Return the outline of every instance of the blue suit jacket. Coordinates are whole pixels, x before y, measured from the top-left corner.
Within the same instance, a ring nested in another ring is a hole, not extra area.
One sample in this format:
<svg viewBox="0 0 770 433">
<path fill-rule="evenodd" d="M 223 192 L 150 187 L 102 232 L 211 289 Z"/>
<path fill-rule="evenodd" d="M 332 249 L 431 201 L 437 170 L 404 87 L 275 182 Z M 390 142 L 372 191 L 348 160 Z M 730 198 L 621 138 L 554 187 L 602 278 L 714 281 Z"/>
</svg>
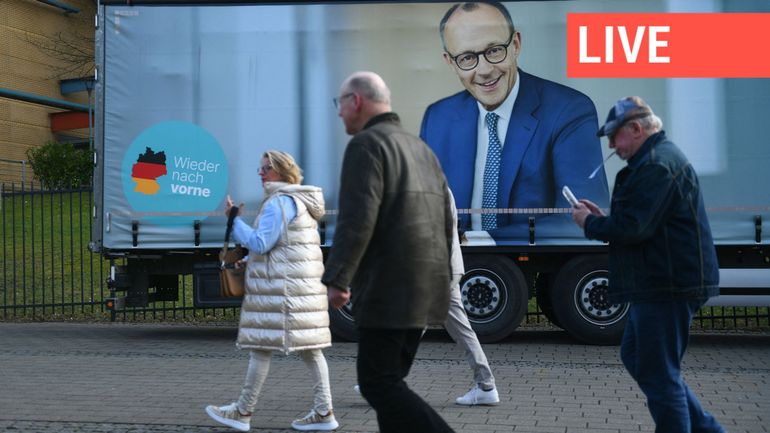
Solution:
<svg viewBox="0 0 770 433">
<path fill-rule="evenodd" d="M 498 208 L 570 208 L 569 203 L 562 197 L 561 190 L 564 185 L 569 186 L 577 198 L 586 198 L 605 208 L 609 205 L 609 195 L 606 177 L 603 169 L 591 180 L 586 179 L 602 161 L 600 142 L 596 135 L 598 124 L 595 106 L 587 96 L 571 88 L 519 71 L 519 92 L 515 102 L 503 149 L 498 188 Z M 469 92 L 464 91 L 433 103 L 427 109 L 423 118 L 420 136 L 433 150 L 441 164 L 459 209 L 471 208 L 477 140 L 477 126 L 479 113 L 477 102 Z M 496 237 L 510 236 L 504 226 L 526 224 L 529 214 L 500 214 L 498 218 L 498 230 L 489 233 Z M 460 221 L 461 229 L 470 230 L 469 214 L 463 214 Z M 558 221 L 574 226 L 564 213 Z M 525 235 L 526 231 L 516 228 L 518 234 Z M 543 215 L 535 215 L 536 221 Z"/>
</svg>

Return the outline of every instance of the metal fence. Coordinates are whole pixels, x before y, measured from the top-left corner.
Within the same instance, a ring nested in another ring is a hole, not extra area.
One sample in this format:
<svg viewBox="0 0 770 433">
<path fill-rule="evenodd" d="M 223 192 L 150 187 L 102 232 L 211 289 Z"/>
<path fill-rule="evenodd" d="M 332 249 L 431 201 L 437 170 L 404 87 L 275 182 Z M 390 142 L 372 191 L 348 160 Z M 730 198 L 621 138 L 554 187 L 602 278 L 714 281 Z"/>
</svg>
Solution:
<svg viewBox="0 0 770 433">
<path fill-rule="evenodd" d="M 2 183 L 0 187 L 0 235 L 3 253 L 0 265 L 0 275 L 3 287 L 1 304 L 3 319 L 16 317 L 35 319 L 92 315 L 101 310 L 100 301 L 103 296 L 101 280 L 104 273 L 102 259 L 89 253 L 87 247 L 90 236 L 91 219 L 88 210 L 91 206 L 92 194 L 87 190 L 63 191 L 50 192 L 37 189 L 30 183 Z"/>
<path fill-rule="evenodd" d="M 92 224 L 93 193 L 90 189 L 51 191 L 41 190 L 39 184 L 26 183 L 0 183 L 0 239 L 2 251 L 0 262 L 0 281 L 2 289 L 0 296 L 0 320 L 86 320 L 155 321 L 236 322 L 238 315 L 238 308 L 217 308 L 199 309 L 194 307 L 192 276 L 179 276 L 179 301 L 154 303 L 151 307 L 130 309 L 113 314 L 103 305 L 109 294 L 105 281 L 109 273 L 109 262 L 88 250 Z M 770 311 L 769 307 L 708 307 L 702 309 L 695 321 L 695 328 L 712 329 L 769 329 Z M 551 326 L 532 299 L 524 326 Z"/>
<path fill-rule="evenodd" d="M 91 237 L 92 223 L 93 194 L 90 189 L 43 191 L 38 183 L 0 183 L 0 246 L 2 253 L 0 260 L 0 320 L 82 320 L 161 321 L 168 320 L 191 321 L 234 321 L 239 313 L 236 308 L 197 309 L 193 307 L 192 280 L 190 276 L 180 276 L 180 300 L 173 302 L 158 302 L 147 308 L 131 308 L 113 314 L 104 305 L 110 293 L 105 282 L 109 274 L 109 261 L 89 251 L 88 246 Z"/>
</svg>

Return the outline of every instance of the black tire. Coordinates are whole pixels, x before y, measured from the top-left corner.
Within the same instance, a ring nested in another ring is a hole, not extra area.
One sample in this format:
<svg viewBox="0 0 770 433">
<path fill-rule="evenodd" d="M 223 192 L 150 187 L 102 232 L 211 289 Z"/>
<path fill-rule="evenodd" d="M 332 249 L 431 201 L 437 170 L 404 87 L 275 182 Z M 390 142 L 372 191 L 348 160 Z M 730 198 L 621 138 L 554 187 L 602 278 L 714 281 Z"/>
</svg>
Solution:
<svg viewBox="0 0 770 433">
<path fill-rule="evenodd" d="M 465 267 L 466 272 L 460 283 L 461 299 L 471 324 L 480 342 L 487 343 L 499 341 L 511 334 L 520 324 L 527 310 L 528 293 L 526 280 L 522 272 L 514 262 L 502 256 L 470 254 L 464 257 Z"/>
<path fill-rule="evenodd" d="M 615 345 L 620 343 L 627 318 L 628 304 L 608 304 L 607 293 L 609 277 L 606 255 L 585 255 L 572 258 L 560 269 L 550 289 L 551 303 L 554 313 L 562 328 L 575 338 L 587 344 L 606 345 Z"/>
<path fill-rule="evenodd" d="M 332 334 L 336 337 L 346 341 L 357 342 L 358 340 L 358 333 L 354 321 L 354 317 L 352 311 L 352 303 L 350 301 L 340 309 L 329 308 L 330 328 Z"/>
</svg>

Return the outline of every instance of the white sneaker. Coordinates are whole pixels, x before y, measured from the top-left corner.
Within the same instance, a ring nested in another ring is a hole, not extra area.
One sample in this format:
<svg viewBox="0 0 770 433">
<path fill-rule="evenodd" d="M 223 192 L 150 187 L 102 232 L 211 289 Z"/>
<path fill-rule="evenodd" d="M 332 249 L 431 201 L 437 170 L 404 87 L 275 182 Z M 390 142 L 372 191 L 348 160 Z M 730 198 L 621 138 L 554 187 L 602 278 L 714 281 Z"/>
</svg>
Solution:
<svg viewBox="0 0 770 433">
<path fill-rule="evenodd" d="M 496 387 L 489 391 L 484 391 L 477 385 L 464 395 L 456 399 L 456 403 L 460 405 L 496 405 L 500 402 L 499 397 Z"/>
<path fill-rule="evenodd" d="M 293 421 L 291 425 L 295 430 L 306 431 L 316 430 L 327 431 L 335 430 L 339 425 L 334 416 L 332 411 L 330 410 L 328 414 L 324 416 L 312 409 L 305 417 Z"/>
<path fill-rule="evenodd" d="M 361 395 L 360 387 L 357 383 L 356 385 L 354 385 L 353 389 L 357 394 Z"/>
<path fill-rule="evenodd" d="M 240 431 L 247 432 L 250 430 L 250 421 L 251 415 L 241 415 L 235 402 L 229 405 L 218 407 L 211 405 L 205 408 L 207 414 L 214 420 L 222 424 Z"/>
</svg>

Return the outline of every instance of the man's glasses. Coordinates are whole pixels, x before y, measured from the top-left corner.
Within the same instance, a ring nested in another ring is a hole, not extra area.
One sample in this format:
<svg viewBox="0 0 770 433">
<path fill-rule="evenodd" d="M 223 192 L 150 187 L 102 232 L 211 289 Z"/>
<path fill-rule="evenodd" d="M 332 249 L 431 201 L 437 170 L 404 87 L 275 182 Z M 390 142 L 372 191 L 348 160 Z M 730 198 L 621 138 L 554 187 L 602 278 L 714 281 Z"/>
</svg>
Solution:
<svg viewBox="0 0 770 433">
<path fill-rule="evenodd" d="M 355 94 L 352 92 L 343 95 L 337 98 L 338 97 L 333 98 L 333 102 L 335 109 L 339 109 L 339 107 L 343 100 L 348 97 L 352 96 Z"/>
<path fill-rule="evenodd" d="M 483 55 L 487 62 L 491 64 L 498 64 L 505 60 L 507 56 L 507 47 L 511 44 L 514 34 L 512 33 L 507 43 L 498 45 L 491 46 L 485 50 L 476 52 L 465 52 L 453 57 L 448 51 L 447 53 L 461 70 L 468 71 L 473 69 L 479 64 L 479 56 Z"/>
</svg>

